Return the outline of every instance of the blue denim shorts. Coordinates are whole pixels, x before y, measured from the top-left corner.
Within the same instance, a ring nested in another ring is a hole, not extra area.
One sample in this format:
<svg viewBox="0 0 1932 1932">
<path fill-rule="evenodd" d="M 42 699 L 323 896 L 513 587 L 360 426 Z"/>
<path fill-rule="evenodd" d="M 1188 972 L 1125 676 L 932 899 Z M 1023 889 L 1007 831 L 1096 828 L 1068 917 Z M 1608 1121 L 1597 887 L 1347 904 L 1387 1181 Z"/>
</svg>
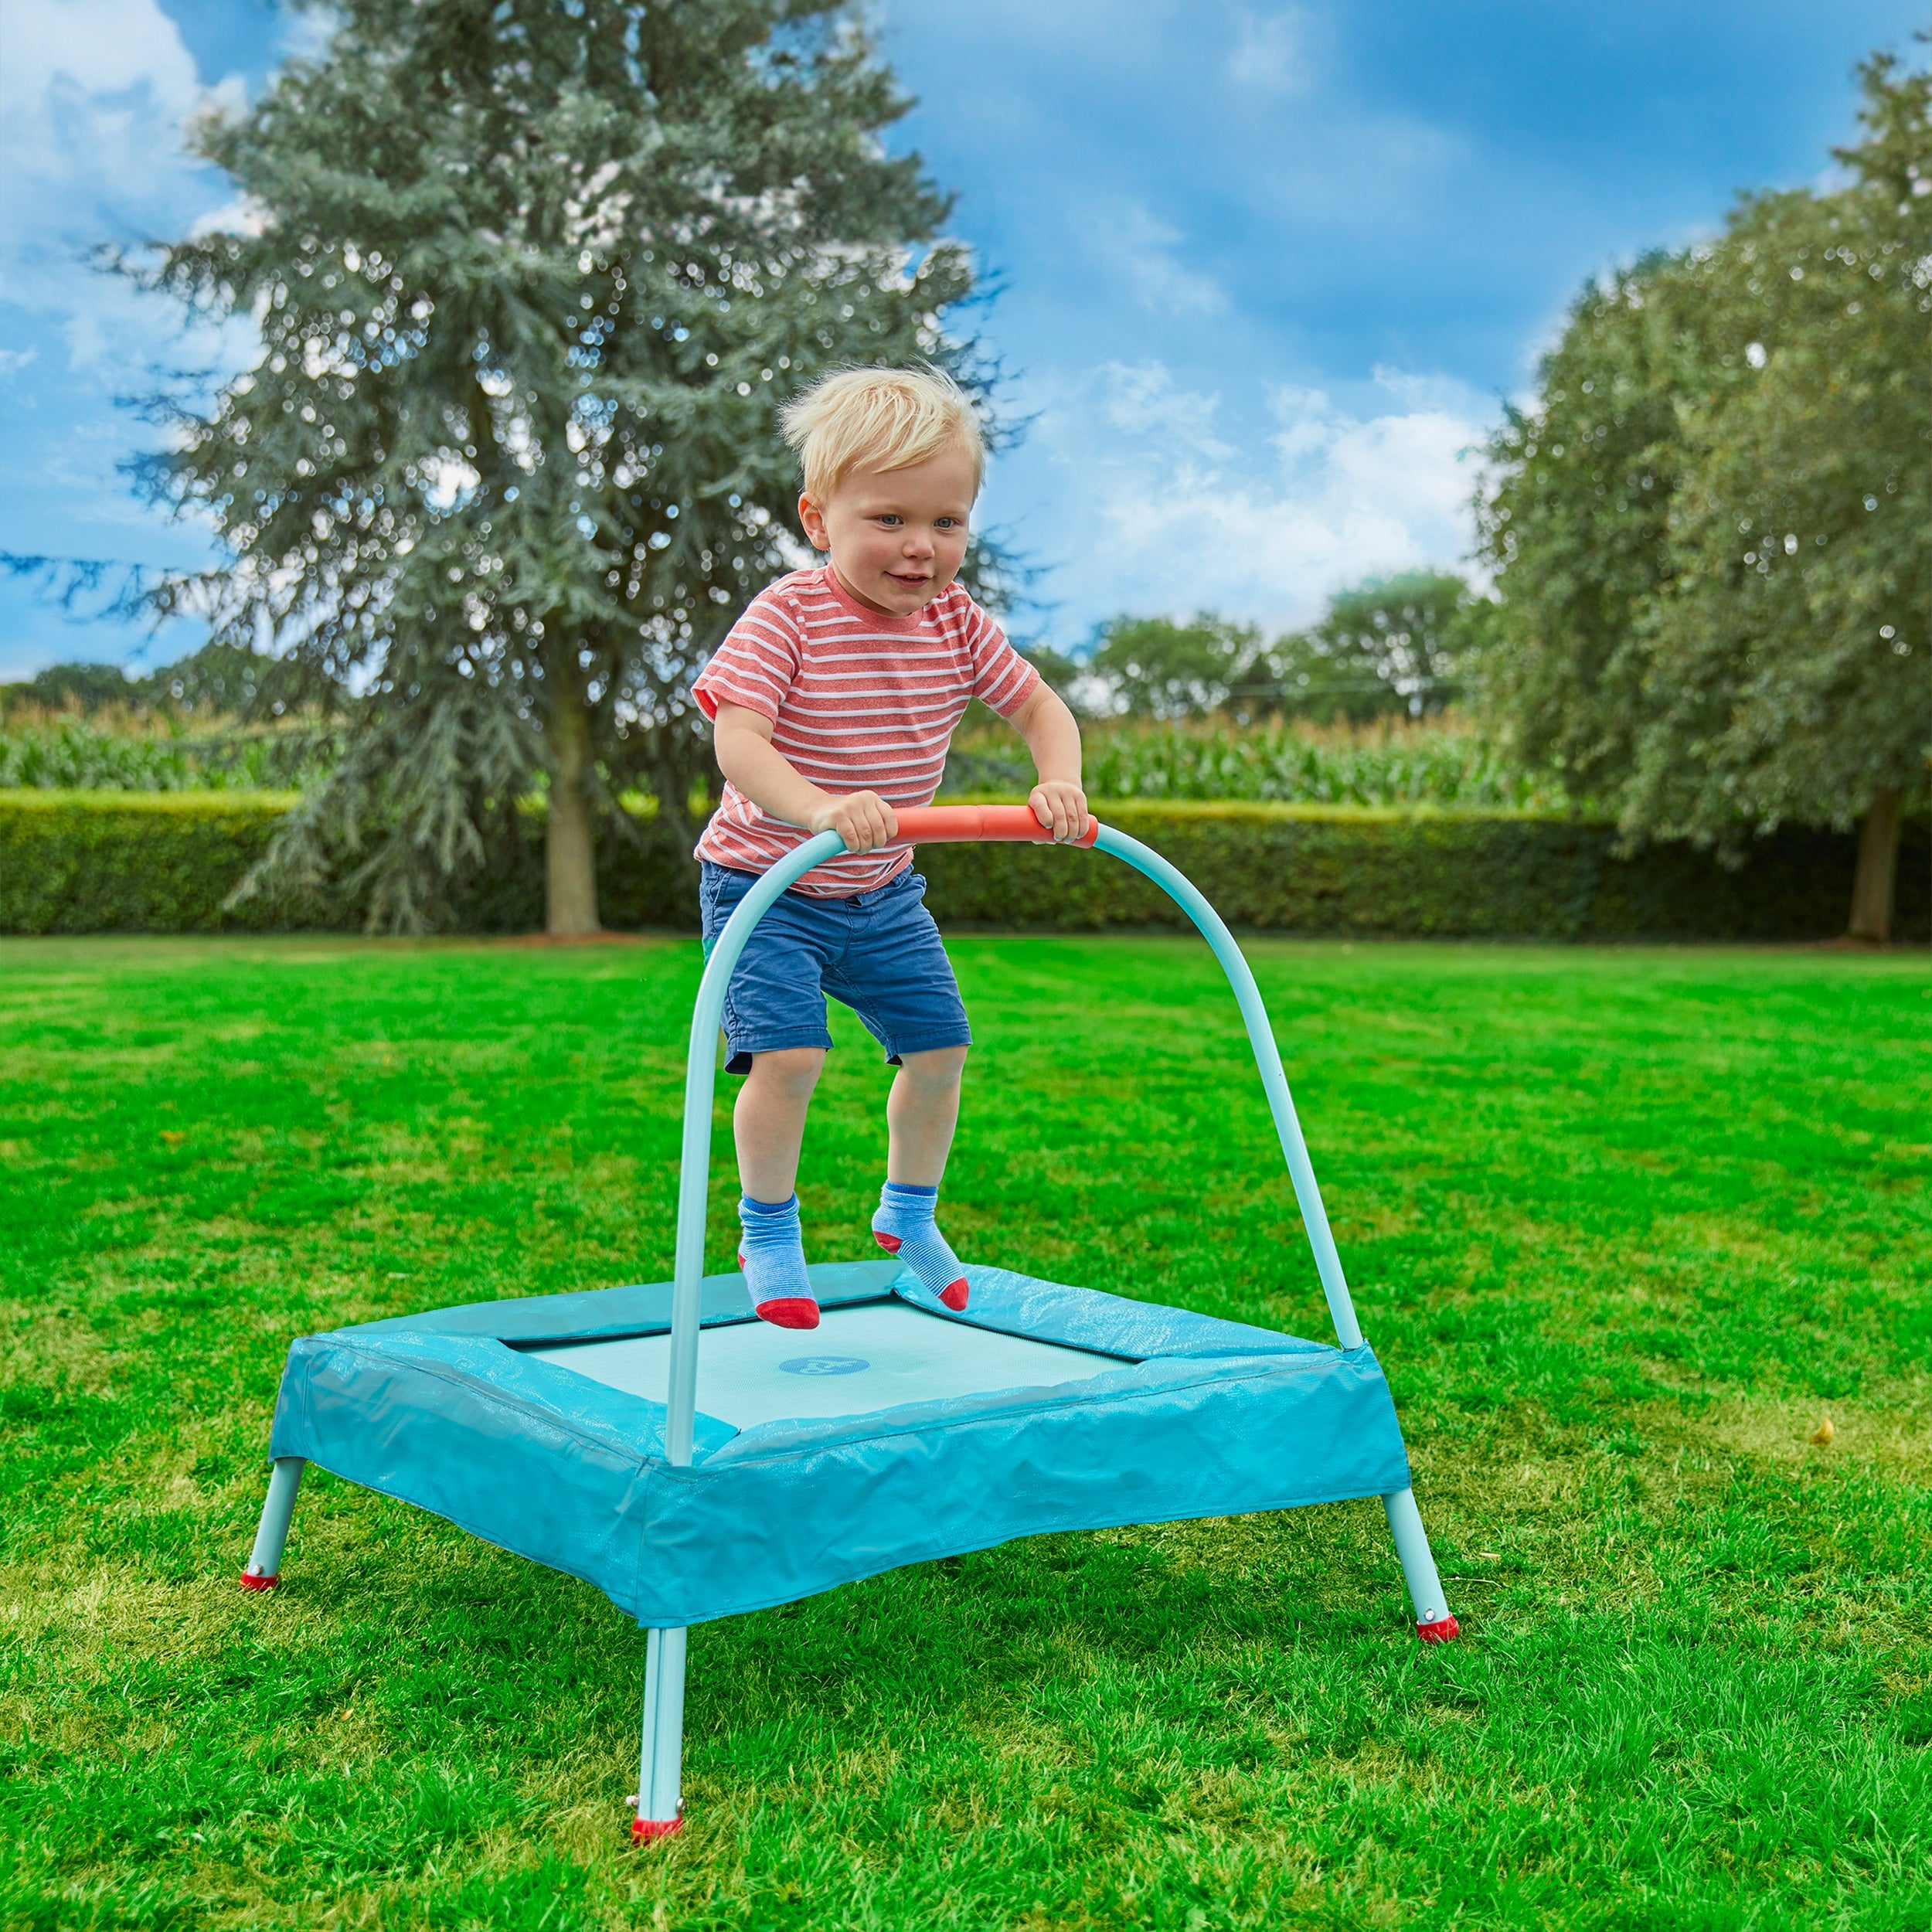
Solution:
<svg viewBox="0 0 1932 1932">
<path fill-rule="evenodd" d="M 730 1073 L 747 1073 L 753 1054 L 800 1047 L 831 1048 L 825 996 L 835 998 L 855 1012 L 895 1065 L 907 1053 L 971 1044 L 970 1029 L 954 975 L 934 921 L 923 903 L 927 881 L 910 869 L 872 893 L 828 900 L 786 890 L 769 910 L 743 952 L 727 989 L 723 1012 Z M 700 906 L 706 954 L 758 876 L 706 861 L 702 866 Z"/>
</svg>

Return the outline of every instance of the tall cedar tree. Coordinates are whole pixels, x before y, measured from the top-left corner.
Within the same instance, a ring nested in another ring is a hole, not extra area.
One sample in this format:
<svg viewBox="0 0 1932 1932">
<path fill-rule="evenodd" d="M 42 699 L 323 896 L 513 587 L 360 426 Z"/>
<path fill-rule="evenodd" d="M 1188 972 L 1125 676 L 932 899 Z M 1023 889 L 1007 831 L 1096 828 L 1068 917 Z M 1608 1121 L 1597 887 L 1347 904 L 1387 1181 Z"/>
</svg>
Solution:
<svg viewBox="0 0 1932 1932">
<path fill-rule="evenodd" d="M 889 158 L 877 137 L 907 106 L 839 0 L 336 0 L 326 52 L 287 67 L 250 112 L 200 126 L 195 145 L 236 182 L 247 219 L 164 250 L 145 279 L 204 313 L 253 321 L 260 357 L 204 407 L 177 410 L 177 447 L 155 462 L 155 486 L 182 510 L 212 518 L 233 555 L 226 568 L 162 588 L 160 611 L 213 608 L 216 640 L 250 644 L 264 636 L 357 692 L 343 763 L 295 811 L 267 862 L 285 878 L 349 865 L 377 924 L 413 930 L 437 921 L 454 883 L 515 840 L 518 799 L 545 787 L 548 929 L 561 935 L 597 929 L 595 845 L 613 798 L 633 786 L 655 795 L 659 834 L 689 839 L 688 804 L 709 769 L 690 681 L 751 594 L 800 558 L 791 522 L 797 478 L 774 423 L 784 396 L 840 362 L 963 362 L 940 318 L 971 285 L 961 252 L 930 243 L 947 209 L 913 158 Z"/>
<path fill-rule="evenodd" d="M 1932 757 L 1932 78 L 1879 56 L 1864 69 L 1866 140 L 1838 155 L 1857 179 L 1839 192 L 1770 194 L 1745 201 L 1715 243 L 1649 260 L 1587 292 L 1543 369 L 1536 407 L 1510 416 L 1492 447 L 1499 480 L 1482 510 L 1502 596 L 1502 645 L 1492 666 L 1492 691 L 1529 757 L 1562 770 L 1573 792 L 1608 798 L 1631 835 L 1687 836 L 1726 849 L 1785 819 L 1862 824 L 1850 924 L 1855 935 L 1883 940 L 1889 930 L 1902 806 Z"/>
</svg>

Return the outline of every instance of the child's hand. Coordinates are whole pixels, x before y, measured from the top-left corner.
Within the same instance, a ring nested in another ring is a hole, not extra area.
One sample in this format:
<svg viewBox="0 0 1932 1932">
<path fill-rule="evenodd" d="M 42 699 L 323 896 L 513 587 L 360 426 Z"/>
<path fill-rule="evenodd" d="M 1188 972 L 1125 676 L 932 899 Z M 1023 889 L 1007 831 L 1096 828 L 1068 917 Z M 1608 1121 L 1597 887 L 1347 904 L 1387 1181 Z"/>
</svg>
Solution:
<svg viewBox="0 0 1932 1932">
<path fill-rule="evenodd" d="M 874 792 L 868 791 L 830 799 L 811 815 L 809 828 L 815 834 L 829 829 L 838 832 L 850 853 L 865 854 L 896 836 L 896 817 L 892 808 Z"/>
<path fill-rule="evenodd" d="M 1029 802 L 1040 825 L 1052 827 L 1056 843 L 1075 841 L 1084 835 L 1089 820 L 1083 790 L 1077 783 L 1066 781 L 1046 781 L 1037 784 L 1029 794 Z"/>
</svg>

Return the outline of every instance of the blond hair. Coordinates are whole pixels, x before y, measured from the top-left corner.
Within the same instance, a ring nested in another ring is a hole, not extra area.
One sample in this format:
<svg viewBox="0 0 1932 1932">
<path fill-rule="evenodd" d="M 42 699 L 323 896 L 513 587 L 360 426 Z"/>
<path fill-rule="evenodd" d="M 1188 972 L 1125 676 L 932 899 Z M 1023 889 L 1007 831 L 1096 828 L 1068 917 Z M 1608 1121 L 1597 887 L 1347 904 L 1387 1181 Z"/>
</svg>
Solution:
<svg viewBox="0 0 1932 1932">
<path fill-rule="evenodd" d="M 800 455 L 804 491 L 821 503 L 846 475 L 861 468 L 890 471 L 921 464 L 950 447 L 963 447 L 973 458 L 976 492 L 984 465 L 984 442 L 971 401 L 952 377 L 928 365 L 914 368 L 846 368 L 825 376 L 788 403 L 781 413 L 786 442 Z"/>
</svg>

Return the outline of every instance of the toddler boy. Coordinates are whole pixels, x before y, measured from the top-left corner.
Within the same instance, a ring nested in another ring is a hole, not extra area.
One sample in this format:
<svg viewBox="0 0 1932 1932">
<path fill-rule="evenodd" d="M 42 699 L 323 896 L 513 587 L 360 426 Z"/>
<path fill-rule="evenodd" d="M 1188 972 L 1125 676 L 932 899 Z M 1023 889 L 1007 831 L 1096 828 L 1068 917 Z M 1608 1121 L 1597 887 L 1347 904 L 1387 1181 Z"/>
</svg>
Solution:
<svg viewBox="0 0 1932 1932">
<path fill-rule="evenodd" d="M 733 1115 L 742 1187 L 740 1260 L 759 1315 L 783 1328 L 815 1328 L 819 1315 L 805 1270 L 795 1183 L 807 1107 L 829 1047 L 825 994 L 854 1009 L 898 1070 L 886 1104 L 889 1147 L 874 1236 L 950 1308 L 965 1307 L 968 1283 L 934 1219 L 971 1034 L 955 978 L 897 826 L 895 808 L 930 804 L 942 774 L 951 734 L 975 696 L 1012 723 L 1027 744 L 1039 777 L 1029 802 L 1058 841 L 1077 839 L 1087 828 L 1078 730 L 1072 714 L 957 582 L 983 467 L 982 439 L 970 402 L 949 377 L 932 369 L 847 370 L 821 380 L 786 408 L 784 427 L 804 470 L 800 522 L 825 566 L 784 577 L 755 597 L 695 684 L 726 785 L 699 844 L 703 931 L 709 946 L 760 874 L 814 833 L 837 830 L 848 849 L 803 876 L 767 913 L 735 968 L 724 1005 L 729 1071 L 745 1075 Z"/>
</svg>

